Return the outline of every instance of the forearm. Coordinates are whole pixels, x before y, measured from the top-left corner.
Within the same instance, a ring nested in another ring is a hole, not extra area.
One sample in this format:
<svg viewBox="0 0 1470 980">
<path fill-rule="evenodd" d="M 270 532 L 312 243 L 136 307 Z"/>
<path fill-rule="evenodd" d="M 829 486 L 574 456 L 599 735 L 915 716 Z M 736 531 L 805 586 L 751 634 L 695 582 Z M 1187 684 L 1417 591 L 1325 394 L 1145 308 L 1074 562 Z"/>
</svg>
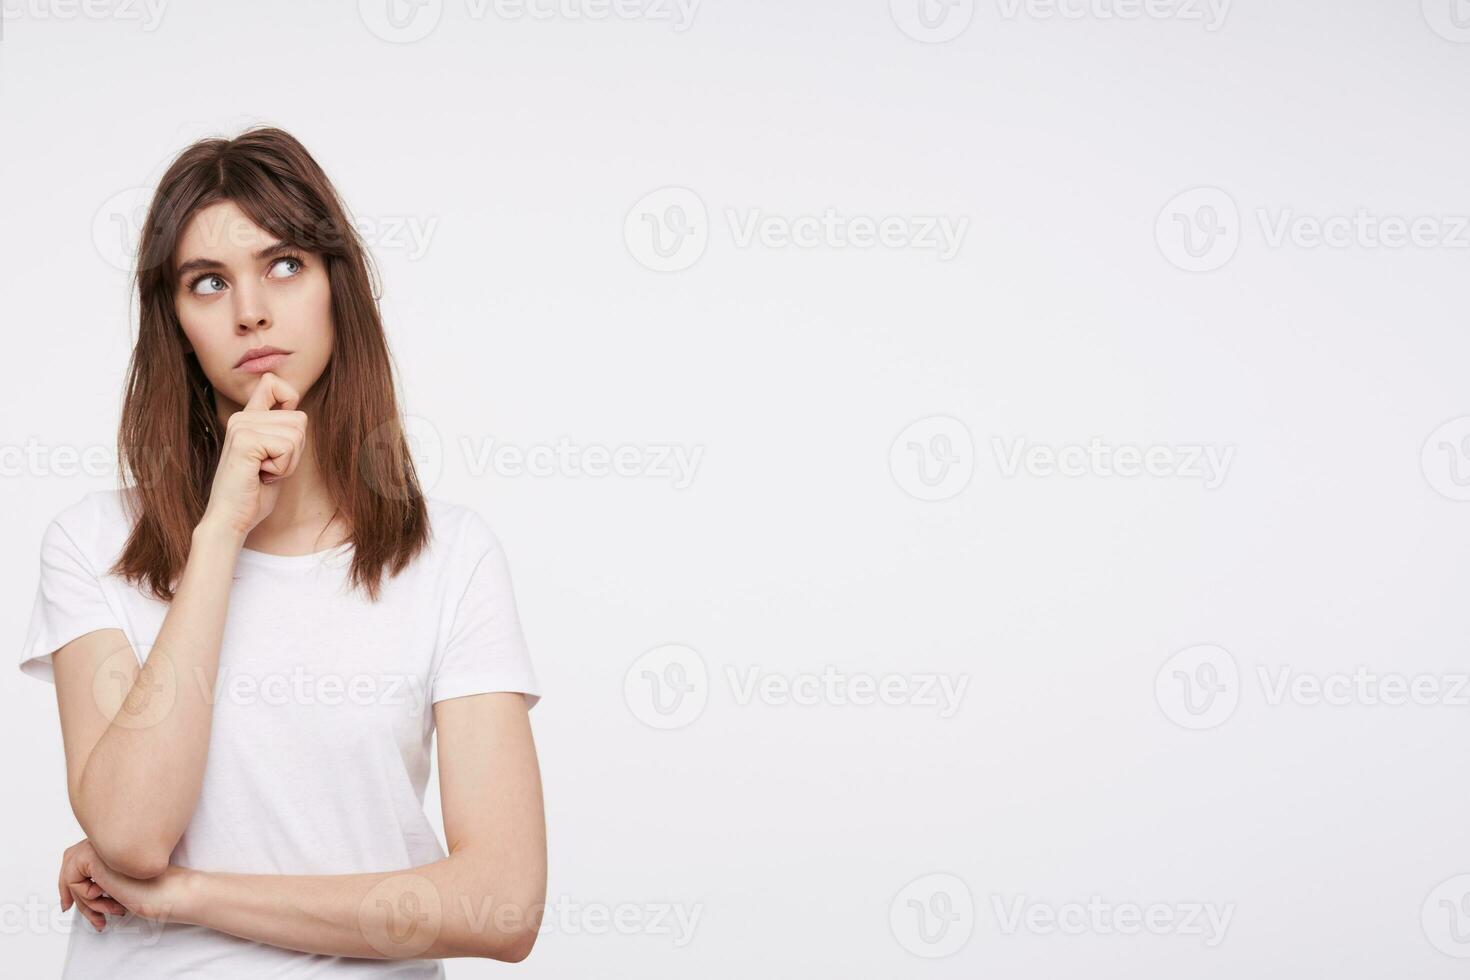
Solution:
<svg viewBox="0 0 1470 980">
<path fill-rule="evenodd" d="M 318 954 L 385 959 L 428 959 L 475 956 L 515 962 L 525 958 L 534 942 L 544 906 L 545 888 L 544 854 L 509 865 L 463 850 L 433 863 L 402 871 L 328 876 L 278 876 L 192 871 L 174 918 L 266 944 Z"/>
<path fill-rule="evenodd" d="M 161 871 L 194 811 L 201 787 L 212 721 L 214 689 L 229 594 L 240 543 L 231 533 L 202 525 L 195 531 L 191 550 L 173 600 L 145 662 L 87 760 L 72 799 L 77 818 L 105 860 L 131 866 L 130 873 L 144 875 Z"/>
</svg>

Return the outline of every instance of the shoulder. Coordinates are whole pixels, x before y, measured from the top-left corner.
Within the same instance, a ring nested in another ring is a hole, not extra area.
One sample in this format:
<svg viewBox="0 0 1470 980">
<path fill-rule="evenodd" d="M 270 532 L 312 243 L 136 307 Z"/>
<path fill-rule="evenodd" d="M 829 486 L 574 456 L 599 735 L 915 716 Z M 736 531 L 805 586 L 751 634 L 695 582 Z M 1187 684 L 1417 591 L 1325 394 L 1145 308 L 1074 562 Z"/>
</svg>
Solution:
<svg viewBox="0 0 1470 980">
<path fill-rule="evenodd" d="M 446 557 L 462 557 L 474 561 L 488 552 L 502 550 L 501 542 L 490 523 L 478 509 L 427 495 L 425 500 L 429 516 L 433 550 Z"/>
<path fill-rule="evenodd" d="M 126 523 L 126 503 L 123 489 L 103 489 L 89 492 L 54 514 L 53 522 L 69 528 L 98 528 L 118 522 Z"/>
<path fill-rule="evenodd" d="M 62 544 L 79 553 L 98 569 L 108 567 L 119 553 L 129 534 L 132 522 L 128 512 L 126 490 L 104 489 L 88 492 L 56 513 L 44 531 L 43 544 Z"/>
</svg>

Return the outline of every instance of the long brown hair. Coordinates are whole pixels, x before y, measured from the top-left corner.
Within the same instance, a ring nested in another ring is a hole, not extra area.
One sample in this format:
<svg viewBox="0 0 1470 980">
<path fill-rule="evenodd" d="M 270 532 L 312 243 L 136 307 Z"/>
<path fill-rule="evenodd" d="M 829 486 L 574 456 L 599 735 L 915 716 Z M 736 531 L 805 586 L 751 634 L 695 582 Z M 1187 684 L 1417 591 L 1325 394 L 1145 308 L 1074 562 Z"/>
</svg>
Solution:
<svg viewBox="0 0 1470 980">
<path fill-rule="evenodd" d="M 203 208 L 226 200 L 234 203 L 259 226 L 289 245 L 322 254 L 330 287 L 334 345 L 324 373 L 306 396 L 312 404 L 308 439 L 338 513 L 349 526 L 353 552 L 350 581 L 376 600 L 385 570 L 398 574 L 429 541 L 428 512 L 405 437 L 394 386 L 393 367 L 376 299 L 370 259 L 332 183 L 300 142 L 279 128 L 254 128 L 233 139 L 205 139 L 186 147 L 165 173 L 153 198 L 139 244 L 137 275 L 139 334 L 130 361 L 118 440 L 123 488 L 134 524 L 113 571 L 168 602 L 187 559 L 194 529 L 205 511 L 223 437 L 210 384 L 186 344 L 174 301 L 174 256 L 178 239 L 191 218 Z"/>
</svg>

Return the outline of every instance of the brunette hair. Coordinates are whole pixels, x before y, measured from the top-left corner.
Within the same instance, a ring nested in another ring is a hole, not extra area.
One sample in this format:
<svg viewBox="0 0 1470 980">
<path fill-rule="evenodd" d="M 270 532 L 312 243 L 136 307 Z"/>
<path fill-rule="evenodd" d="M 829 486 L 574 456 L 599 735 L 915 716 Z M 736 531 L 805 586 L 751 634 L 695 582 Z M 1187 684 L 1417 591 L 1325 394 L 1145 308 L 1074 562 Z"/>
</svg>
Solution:
<svg viewBox="0 0 1470 980">
<path fill-rule="evenodd" d="M 118 440 L 124 493 L 134 525 L 113 571 L 169 602 L 188 555 L 194 530 L 205 511 L 223 436 L 209 382 L 186 343 L 175 307 L 175 249 L 183 229 L 198 211 L 222 201 L 234 202 L 253 222 L 287 244 L 322 255 L 330 287 L 334 347 L 322 376 L 307 395 L 313 406 L 308 439 L 338 513 L 348 522 L 353 550 L 350 580 L 376 601 L 384 571 L 398 574 L 429 541 L 428 512 L 407 443 L 395 393 L 393 367 L 377 303 L 369 257 L 332 183 L 301 143 L 279 128 L 254 128 L 232 139 L 204 139 L 189 146 L 176 158 L 160 181 L 141 233 L 136 280 L 139 316 L 138 337 L 131 355 Z"/>
</svg>

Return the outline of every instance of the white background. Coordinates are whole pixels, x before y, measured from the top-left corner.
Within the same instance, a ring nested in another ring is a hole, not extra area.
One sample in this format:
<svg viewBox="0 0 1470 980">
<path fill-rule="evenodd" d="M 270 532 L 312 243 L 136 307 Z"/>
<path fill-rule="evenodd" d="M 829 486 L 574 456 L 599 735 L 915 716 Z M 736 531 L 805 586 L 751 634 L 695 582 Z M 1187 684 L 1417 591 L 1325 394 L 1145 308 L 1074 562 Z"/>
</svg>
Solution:
<svg viewBox="0 0 1470 980">
<path fill-rule="evenodd" d="M 393 31 L 382 0 L 165 4 L 6 0 L 0 83 L 3 299 L 4 629 L 18 651 L 34 594 L 38 539 L 51 514 L 114 477 L 68 454 L 111 452 L 131 331 L 128 276 L 119 266 L 133 199 L 190 140 L 268 122 L 288 128 L 313 151 L 363 224 L 383 273 L 385 317 L 431 493 L 482 509 L 505 543 L 545 697 L 532 716 L 546 780 L 554 919 L 519 973 L 527 977 L 1460 977 L 1470 952 L 1468 873 L 1466 631 L 1470 398 L 1465 310 L 1470 10 L 1446 0 L 1236 1 L 1218 21 L 1205 2 L 1067 0 L 1064 14 L 1006 0 L 933 4 L 927 32 L 909 0 L 703 0 L 692 16 L 630 4 L 598 19 L 572 0 L 520 8 L 451 0 L 401 8 Z M 7 974 L 57 976 L 71 917 L 48 915 L 61 851 L 81 836 L 69 811 L 53 692 L 15 671 L 0 692 L 8 797 L 0 886 Z M 931 674 L 968 685 L 952 717 L 927 704 L 743 702 L 731 677 L 819 674 L 919 686 Z M 526 448 L 698 450 L 694 477 L 511 474 L 476 461 L 487 440 Z M 789 220 L 965 220 L 959 252 L 822 240 L 809 248 L 739 237 L 751 216 Z M 1183 468 L 1127 477 L 1091 461 L 1070 476 L 1008 461 L 1014 447 L 1083 447 L 1230 452 L 1218 486 Z M 681 643 L 698 717 L 659 716 L 640 656 Z M 656 272 L 648 222 L 678 223 L 665 187 L 687 188 L 697 205 L 678 271 Z M 1429 219 L 1420 243 L 1395 247 L 1352 227 L 1338 245 L 1310 244 L 1310 221 Z M 1044 922 L 1087 904 L 1164 906 L 1174 926 L 1128 934 L 1109 918 Z M 1282 676 L 1325 682 L 1361 670 L 1368 679 L 1335 705 L 1273 689 Z M 1180 677 L 1198 678 L 1201 656 L 1220 670 L 1214 708 L 1191 715 Z M 1370 703 L 1422 674 L 1431 704 Z M 1230 912 L 1223 936 L 1184 921 L 1192 904 Z M 490 976 L 505 966 L 458 959 L 450 977 Z M 588 927 L 579 913 L 599 908 L 633 927 Z M 699 916 L 691 936 L 669 931 L 675 913 Z"/>
</svg>

